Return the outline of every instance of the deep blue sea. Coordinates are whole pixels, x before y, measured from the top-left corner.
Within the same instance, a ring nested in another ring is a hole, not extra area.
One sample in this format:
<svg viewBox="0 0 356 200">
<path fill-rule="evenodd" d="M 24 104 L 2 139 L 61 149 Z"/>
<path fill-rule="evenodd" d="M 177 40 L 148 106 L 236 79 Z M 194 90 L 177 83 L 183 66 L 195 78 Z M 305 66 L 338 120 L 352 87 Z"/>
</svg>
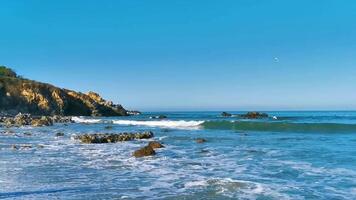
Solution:
<svg viewBox="0 0 356 200">
<path fill-rule="evenodd" d="M 65 125 L 60 123 L 50 127 L 0 128 L 0 199 L 32 199 L 36 200 L 61 199 L 193 199 L 256 199 L 260 200 L 281 199 L 323 199 L 327 200 L 356 199 L 356 112 L 267 112 L 271 117 L 267 119 L 251 120 L 242 119 L 235 116 L 225 118 L 220 116 L 220 112 L 168 112 L 166 113 L 144 113 L 138 116 L 107 118 L 74 118 L 76 123 Z M 117 133 L 125 131 L 152 131 L 155 135 L 153 139 L 107 144 L 82 144 L 72 137 L 76 135 L 95 133 Z M 144 146 L 151 140 L 157 140 L 164 144 L 165 148 L 156 150 L 156 156 L 141 158 L 132 157 L 133 151 Z M 166 115 L 167 119 L 150 119 L 149 116 Z M 205 138 L 208 142 L 200 144 L 195 142 L 195 138 Z M 57 132 L 65 133 L 63 137 L 56 137 Z M 17 150 L 13 149 L 12 145 L 23 146 Z M 104 127 L 109 125 L 114 126 L 109 131 Z M 230 112 L 236 115 L 243 112 Z"/>
</svg>

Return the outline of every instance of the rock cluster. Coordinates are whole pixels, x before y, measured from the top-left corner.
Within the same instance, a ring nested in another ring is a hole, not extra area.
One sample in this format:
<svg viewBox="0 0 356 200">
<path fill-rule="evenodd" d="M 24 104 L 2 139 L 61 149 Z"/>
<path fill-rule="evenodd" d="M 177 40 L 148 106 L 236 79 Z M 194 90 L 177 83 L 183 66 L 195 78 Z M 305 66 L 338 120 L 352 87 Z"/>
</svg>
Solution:
<svg viewBox="0 0 356 200">
<path fill-rule="evenodd" d="M 221 116 L 226 117 L 231 117 L 233 115 L 231 114 L 226 112 L 222 112 L 221 115 Z"/>
<path fill-rule="evenodd" d="M 152 147 L 153 149 L 160 148 L 164 148 L 164 146 L 160 143 L 156 141 L 153 141 L 149 142 L 148 146 Z"/>
<path fill-rule="evenodd" d="M 41 126 L 51 126 L 53 125 L 53 121 L 51 117 L 46 116 L 42 116 L 42 117 L 38 119 L 34 119 L 31 121 L 31 125 L 34 126 L 38 127 Z"/>
<path fill-rule="evenodd" d="M 128 133 L 110 134 L 112 133 L 94 134 L 88 134 L 76 136 L 75 139 L 79 140 L 83 143 L 91 144 L 92 143 L 114 143 L 124 141 L 128 141 L 138 139 L 146 139 L 151 138 L 153 137 L 153 133 L 149 131 L 148 132 Z"/>
<path fill-rule="evenodd" d="M 239 117 L 247 119 L 255 119 L 268 118 L 268 114 L 264 113 L 256 112 L 248 112 L 248 113 L 240 115 L 239 116 Z"/>
<path fill-rule="evenodd" d="M 155 155 L 156 153 L 154 149 L 160 148 L 164 148 L 164 146 L 160 143 L 156 141 L 150 141 L 148 145 L 143 147 L 139 149 L 134 152 L 133 153 L 132 155 L 137 158 L 148 156 Z"/>
<path fill-rule="evenodd" d="M 50 126 L 54 124 L 52 123 L 71 123 L 73 122 L 70 117 L 52 116 L 53 117 L 48 116 L 34 117 L 29 114 L 24 114 L 20 113 L 13 117 L 4 117 L 1 122 L 5 124 L 4 125 L 8 127 L 17 126 L 17 127 L 29 125 L 38 127 L 39 126 Z"/>
<path fill-rule="evenodd" d="M 156 153 L 152 147 L 150 146 L 146 146 L 138 150 L 136 150 L 133 154 L 133 156 L 137 158 L 148 156 L 155 155 Z"/>
</svg>

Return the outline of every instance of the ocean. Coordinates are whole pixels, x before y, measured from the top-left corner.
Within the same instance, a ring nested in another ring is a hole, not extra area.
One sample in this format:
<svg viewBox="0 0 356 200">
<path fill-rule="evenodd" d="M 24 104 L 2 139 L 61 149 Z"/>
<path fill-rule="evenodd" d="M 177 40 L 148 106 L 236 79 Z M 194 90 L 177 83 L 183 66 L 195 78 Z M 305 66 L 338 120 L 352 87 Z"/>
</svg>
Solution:
<svg viewBox="0 0 356 200">
<path fill-rule="evenodd" d="M 222 117 L 219 112 L 150 112 L 136 116 L 104 118 L 80 117 L 72 118 L 77 122 L 70 124 L 56 124 L 50 127 L 32 127 L 10 128 L 0 127 L 0 199 L 32 199 L 36 200 L 61 199 L 223 199 L 256 199 L 260 200 L 283 199 L 323 199 L 327 200 L 356 199 L 356 112 L 267 112 L 270 117 L 265 119 L 242 119 L 236 116 Z M 73 137 L 82 134 L 133 132 L 152 131 L 156 137 L 150 139 L 104 144 L 82 144 Z M 156 155 L 142 158 L 132 157 L 133 152 L 153 140 L 161 142 L 166 148 L 156 149 Z M 167 119 L 150 119 L 150 116 L 166 115 Z M 206 143 L 196 143 L 196 138 L 204 138 Z M 236 115 L 244 112 L 229 112 Z M 62 132 L 65 136 L 56 136 Z M 20 147 L 14 150 L 13 145 Z M 105 126 L 113 126 L 107 130 Z"/>
</svg>

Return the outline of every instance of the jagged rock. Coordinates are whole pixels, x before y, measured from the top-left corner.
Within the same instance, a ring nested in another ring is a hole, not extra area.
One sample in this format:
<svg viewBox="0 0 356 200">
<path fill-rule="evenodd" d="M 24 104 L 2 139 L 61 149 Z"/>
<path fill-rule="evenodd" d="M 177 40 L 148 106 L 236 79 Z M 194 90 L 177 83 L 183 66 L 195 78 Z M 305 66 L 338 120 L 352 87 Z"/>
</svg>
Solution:
<svg viewBox="0 0 356 200">
<path fill-rule="evenodd" d="M 141 133 L 129 133 L 109 134 L 88 134 L 77 136 L 74 138 L 79 140 L 83 143 L 89 143 L 87 144 L 94 143 L 114 143 L 124 141 L 128 141 L 138 139 L 146 139 L 154 137 L 152 132 L 143 132 Z"/>
<path fill-rule="evenodd" d="M 148 146 L 152 147 L 153 149 L 160 148 L 164 148 L 164 146 L 160 143 L 156 141 L 153 141 L 149 142 Z"/>
<path fill-rule="evenodd" d="M 6 117 L 6 119 L 4 121 L 5 126 L 9 127 L 16 126 L 18 127 L 23 126 L 29 125 L 36 126 L 49 126 L 53 125 L 53 121 L 54 121 L 52 117 L 44 116 L 40 117 L 33 117 L 29 114 L 24 114 L 20 113 L 13 117 Z"/>
<path fill-rule="evenodd" d="M 150 146 L 146 146 L 138 150 L 136 150 L 133 154 L 133 156 L 137 158 L 142 157 L 148 156 L 155 155 L 155 153 L 154 149 Z"/>
<path fill-rule="evenodd" d="M 53 124 L 52 118 L 46 116 L 42 116 L 42 117 L 38 119 L 34 119 L 31 121 L 31 125 L 36 127 L 43 126 L 52 126 Z"/>
<path fill-rule="evenodd" d="M 240 115 L 238 115 L 242 118 L 249 119 L 255 119 L 268 118 L 268 114 L 264 113 L 256 112 L 248 112 L 248 113 Z"/>
<path fill-rule="evenodd" d="M 16 126 L 21 126 L 30 125 L 32 120 L 32 118 L 30 114 L 24 114 L 20 113 L 18 114 L 13 118 L 8 117 L 8 118 L 5 119 L 4 122 L 7 127 Z"/>
<path fill-rule="evenodd" d="M 206 141 L 206 139 L 202 138 L 197 138 L 195 141 L 198 143 L 205 143 Z"/>
<path fill-rule="evenodd" d="M 226 117 L 231 117 L 233 115 L 231 114 L 226 112 L 222 112 L 221 115 L 221 116 Z"/>
</svg>

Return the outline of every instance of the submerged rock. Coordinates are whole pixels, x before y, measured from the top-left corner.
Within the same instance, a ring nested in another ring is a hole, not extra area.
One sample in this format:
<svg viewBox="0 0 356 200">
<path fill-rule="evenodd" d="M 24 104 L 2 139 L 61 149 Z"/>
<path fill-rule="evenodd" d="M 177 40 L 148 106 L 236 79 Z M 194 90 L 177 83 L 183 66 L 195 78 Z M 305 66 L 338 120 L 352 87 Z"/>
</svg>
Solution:
<svg viewBox="0 0 356 200">
<path fill-rule="evenodd" d="M 60 137 L 64 136 L 64 133 L 60 132 L 58 132 L 57 134 L 56 132 L 56 137 Z"/>
<path fill-rule="evenodd" d="M 268 114 L 264 113 L 256 112 L 248 112 L 248 113 L 240 115 L 238 115 L 242 118 L 249 119 L 255 119 L 268 118 Z"/>
<path fill-rule="evenodd" d="M 133 154 L 133 156 L 137 158 L 142 157 L 154 155 L 156 154 L 154 150 L 151 146 L 146 146 L 138 150 L 136 150 Z"/>
<path fill-rule="evenodd" d="M 86 144 L 95 143 L 114 143 L 124 141 L 128 141 L 138 139 L 146 139 L 151 138 L 153 137 L 153 133 L 149 131 L 150 132 L 134 133 L 126 133 L 112 134 L 106 133 L 108 134 L 88 134 L 77 136 L 74 138 L 79 140 L 83 143 L 88 143 Z"/>
<path fill-rule="evenodd" d="M 222 112 L 221 115 L 221 116 L 226 117 L 231 117 L 233 115 L 231 114 L 226 112 Z"/>
<path fill-rule="evenodd" d="M 203 138 L 197 138 L 195 141 L 198 143 L 205 143 L 207 140 Z"/>
<path fill-rule="evenodd" d="M 153 141 L 149 142 L 148 146 L 152 147 L 153 149 L 160 148 L 164 148 L 164 146 L 160 143 L 156 141 Z"/>
<path fill-rule="evenodd" d="M 12 145 L 11 147 L 13 150 L 17 150 L 30 149 L 32 148 L 32 145 L 30 145 L 24 144 L 26 145 Z"/>
<path fill-rule="evenodd" d="M 104 129 L 111 130 L 109 129 L 113 129 L 113 126 L 105 126 Z"/>
</svg>

